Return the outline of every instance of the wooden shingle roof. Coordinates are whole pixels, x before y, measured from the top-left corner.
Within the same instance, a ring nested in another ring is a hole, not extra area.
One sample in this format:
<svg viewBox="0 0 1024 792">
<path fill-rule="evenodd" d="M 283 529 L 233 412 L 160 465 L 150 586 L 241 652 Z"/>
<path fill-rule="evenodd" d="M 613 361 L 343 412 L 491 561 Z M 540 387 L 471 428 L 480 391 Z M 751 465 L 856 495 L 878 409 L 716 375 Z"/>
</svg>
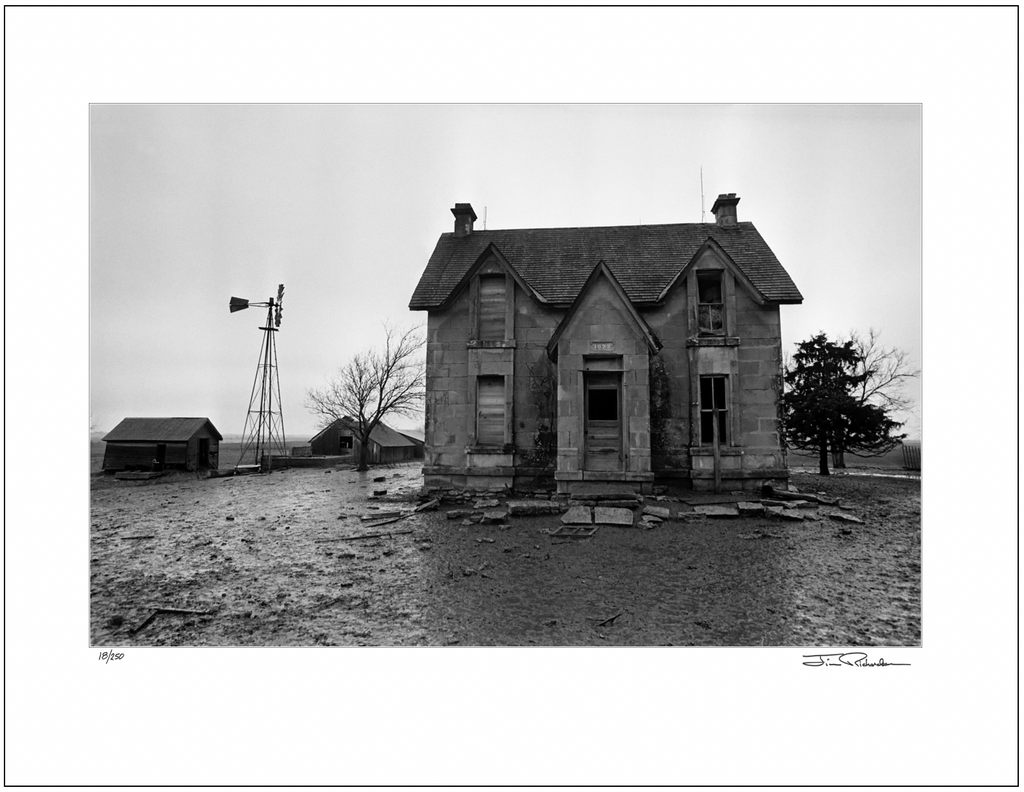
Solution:
<svg viewBox="0 0 1024 792">
<path fill-rule="evenodd" d="M 147 418 L 132 417 L 124 419 L 101 440 L 104 441 L 143 442 L 149 441 L 164 442 L 186 442 L 208 424 L 211 433 L 219 440 L 223 439 L 210 420 L 204 417 L 177 417 Z"/>
<path fill-rule="evenodd" d="M 732 227 L 700 223 L 663 225 L 475 231 L 461 238 L 452 233 L 442 234 L 410 301 L 410 310 L 424 310 L 441 307 L 457 292 L 474 266 L 493 249 L 500 253 L 521 278 L 543 299 L 554 304 L 571 304 L 600 260 L 606 262 L 632 303 L 655 303 L 665 289 L 709 239 L 714 240 L 768 302 L 799 303 L 804 298 L 752 222 L 741 222 Z"/>
</svg>

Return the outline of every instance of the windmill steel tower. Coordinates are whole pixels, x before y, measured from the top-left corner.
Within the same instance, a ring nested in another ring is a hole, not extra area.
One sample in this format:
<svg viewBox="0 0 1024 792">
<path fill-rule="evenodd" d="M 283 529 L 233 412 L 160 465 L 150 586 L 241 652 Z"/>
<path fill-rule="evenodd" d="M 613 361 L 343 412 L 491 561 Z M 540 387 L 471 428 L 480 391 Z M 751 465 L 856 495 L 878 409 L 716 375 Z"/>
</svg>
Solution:
<svg viewBox="0 0 1024 792">
<path fill-rule="evenodd" d="M 259 328 L 263 333 L 260 353 L 253 384 L 243 434 L 242 451 L 235 469 L 265 469 L 269 472 L 273 454 L 286 455 L 285 433 L 279 382 L 275 334 L 280 328 L 284 286 L 279 284 L 276 301 L 272 296 L 265 302 L 252 302 L 242 298 L 230 297 L 229 309 L 233 313 L 251 307 L 267 307 L 268 311 L 265 325 Z M 253 462 L 244 464 L 251 451 Z"/>
</svg>

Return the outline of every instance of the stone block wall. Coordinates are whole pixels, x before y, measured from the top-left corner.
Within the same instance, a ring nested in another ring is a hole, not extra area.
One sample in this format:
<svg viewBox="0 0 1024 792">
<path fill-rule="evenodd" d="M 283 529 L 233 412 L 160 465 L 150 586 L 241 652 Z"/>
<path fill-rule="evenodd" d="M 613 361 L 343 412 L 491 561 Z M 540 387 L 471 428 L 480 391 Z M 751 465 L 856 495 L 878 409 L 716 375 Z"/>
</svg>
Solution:
<svg viewBox="0 0 1024 792">
<path fill-rule="evenodd" d="M 425 453 L 424 468 L 428 486 L 435 471 L 442 476 L 453 471 L 463 476 L 466 462 L 465 450 L 469 443 L 468 426 L 473 411 L 468 401 L 469 350 L 466 344 L 470 336 L 470 300 L 468 291 L 464 291 L 446 311 L 429 311 L 427 325 L 425 420 Z"/>
<path fill-rule="evenodd" d="M 722 450 L 721 469 L 731 488 L 786 476 L 778 429 L 781 363 L 781 337 L 778 305 L 760 305 L 727 269 L 724 278 L 728 337 L 695 340 L 695 278 L 683 277 L 658 308 L 644 309 L 641 315 L 664 345 L 654 354 L 610 283 L 598 280 L 560 339 L 557 365 L 548 358 L 546 347 L 568 309 L 537 303 L 510 278 L 510 336 L 502 342 L 474 343 L 473 287 L 464 289 L 446 310 L 429 312 L 427 325 L 424 477 L 428 486 L 501 486 L 549 475 L 562 480 L 583 479 L 583 372 L 595 358 L 619 358 L 622 380 L 624 479 L 647 480 L 652 475 L 690 480 L 695 488 L 711 487 L 713 464 L 710 447 L 700 447 L 699 375 L 728 375 L 730 386 L 730 443 Z M 475 448 L 476 380 L 479 375 L 506 376 L 507 443 L 501 448 Z M 709 258 L 706 266 L 722 266 Z"/>
<path fill-rule="evenodd" d="M 781 341 L 779 309 L 776 304 L 760 305 L 717 256 L 708 253 L 694 269 L 717 268 L 723 271 L 726 333 L 717 339 L 700 338 L 696 330 L 696 272 L 682 278 L 660 308 L 643 312 L 644 316 L 664 346 L 650 363 L 651 395 L 652 467 L 660 477 L 689 478 L 698 489 L 713 482 L 713 449 L 700 446 L 699 376 L 722 375 L 729 377 L 729 447 L 723 448 L 719 465 L 733 488 L 762 479 L 786 476 L 778 429 L 778 401 L 780 397 Z"/>
<path fill-rule="evenodd" d="M 555 371 L 545 349 L 564 312 L 534 302 L 513 280 L 513 335 L 504 342 L 484 345 L 471 343 L 473 332 L 472 288 L 465 289 L 445 311 L 430 311 L 427 322 L 424 478 L 428 486 L 450 486 L 499 487 L 510 483 L 520 468 L 525 475 L 535 476 L 541 469 L 553 470 L 555 462 Z M 475 448 L 476 396 L 477 377 L 488 375 L 505 376 L 507 397 L 506 414 L 508 442 L 504 448 L 484 451 Z"/>
</svg>

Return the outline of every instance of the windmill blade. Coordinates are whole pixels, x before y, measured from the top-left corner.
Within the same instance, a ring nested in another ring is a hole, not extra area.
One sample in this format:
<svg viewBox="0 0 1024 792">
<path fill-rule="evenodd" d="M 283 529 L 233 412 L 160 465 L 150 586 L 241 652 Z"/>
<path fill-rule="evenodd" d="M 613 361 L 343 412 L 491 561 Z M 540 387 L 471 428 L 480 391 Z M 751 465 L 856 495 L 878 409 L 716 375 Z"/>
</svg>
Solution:
<svg viewBox="0 0 1024 792">
<path fill-rule="evenodd" d="M 229 308 L 231 313 L 232 313 L 249 308 L 249 302 L 247 299 L 239 298 L 232 296 L 229 303 Z"/>
<path fill-rule="evenodd" d="M 275 319 L 275 326 L 280 328 L 281 320 L 282 306 L 284 290 L 284 284 L 279 284 L 276 304 Z"/>
</svg>

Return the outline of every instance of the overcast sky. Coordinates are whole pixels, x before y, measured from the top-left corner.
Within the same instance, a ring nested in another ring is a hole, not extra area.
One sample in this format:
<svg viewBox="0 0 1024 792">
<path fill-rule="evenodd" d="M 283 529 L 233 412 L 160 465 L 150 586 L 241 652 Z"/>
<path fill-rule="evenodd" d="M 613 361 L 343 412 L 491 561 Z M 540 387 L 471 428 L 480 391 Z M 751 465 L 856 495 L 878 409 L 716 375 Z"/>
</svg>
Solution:
<svg viewBox="0 0 1024 792">
<path fill-rule="evenodd" d="M 559 105 L 291 105 L 94 105 L 90 110 L 91 216 L 90 278 L 91 416 L 98 429 L 109 430 L 124 416 L 207 415 L 223 433 L 241 433 L 260 349 L 263 310 L 229 314 L 229 296 L 266 301 L 283 282 L 287 290 L 277 347 L 285 428 L 291 441 L 310 437 L 318 420 L 304 407 L 304 396 L 356 353 L 381 341 L 383 321 L 420 325 L 426 314 L 407 310 L 409 299 L 439 234 L 452 229 L 454 202 L 471 202 L 488 229 L 700 222 L 702 167 L 706 217 L 718 192 L 737 192 L 739 219 L 753 221 L 804 294 L 804 304 L 781 308 L 785 348 L 822 329 L 832 337 L 875 327 L 885 342 L 905 349 L 919 369 L 921 358 L 922 113 L 920 105 Z M 921 432 L 917 416 L 907 416 L 910 434 Z M 918 382 L 908 392 L 919 400 Z"/>
</svg>

